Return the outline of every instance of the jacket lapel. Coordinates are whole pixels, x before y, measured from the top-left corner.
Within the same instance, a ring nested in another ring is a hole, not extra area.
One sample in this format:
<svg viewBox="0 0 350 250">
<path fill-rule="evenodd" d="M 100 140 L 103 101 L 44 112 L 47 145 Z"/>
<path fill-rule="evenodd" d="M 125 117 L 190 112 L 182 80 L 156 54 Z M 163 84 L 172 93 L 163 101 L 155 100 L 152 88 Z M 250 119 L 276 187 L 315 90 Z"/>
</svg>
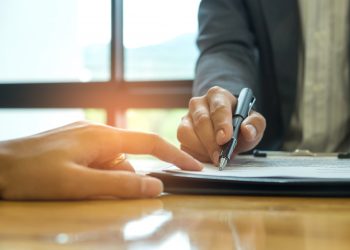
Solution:
<svg viewBox="0 0 350 250">
<path fill-rule="evenodd" d="M 298 65 L 301 42 L 301 28 L 299 14 L 298 0 L 260 0 L 267 29 L 270 38 L 271 48 L 275 72 L 276 72 L 277 86 L 281 99 L 280 100 L 284 123 L 287 127 L 289 124 L 291 114 L 295 106 L 295 99 L 298 77 Z"/>
</svg>

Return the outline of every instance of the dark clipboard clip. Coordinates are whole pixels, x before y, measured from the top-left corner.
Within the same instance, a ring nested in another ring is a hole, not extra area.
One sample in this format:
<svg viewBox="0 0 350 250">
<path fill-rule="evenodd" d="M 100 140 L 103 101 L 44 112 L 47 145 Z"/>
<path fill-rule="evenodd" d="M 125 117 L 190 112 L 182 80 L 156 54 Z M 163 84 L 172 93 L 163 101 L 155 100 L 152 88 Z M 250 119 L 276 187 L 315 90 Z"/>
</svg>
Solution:
<svg viewBox="0 0 350 250">
<path fill-rule="evenodd" d="M 271 156 L 288 157 L 308 156 L 309 157 L 335 157 L 339 159 L 350 159 L 350 152 L 329 153 L 327 153 L 311 152 L 310 150 L 306 150 L 296 149 L 296 150 L 292 152 L 282 151 L 269 151 L 257 150 L 257 149 L 253 151 L 253 156 L 256 157 L 267 157 Z"/>
</svg>

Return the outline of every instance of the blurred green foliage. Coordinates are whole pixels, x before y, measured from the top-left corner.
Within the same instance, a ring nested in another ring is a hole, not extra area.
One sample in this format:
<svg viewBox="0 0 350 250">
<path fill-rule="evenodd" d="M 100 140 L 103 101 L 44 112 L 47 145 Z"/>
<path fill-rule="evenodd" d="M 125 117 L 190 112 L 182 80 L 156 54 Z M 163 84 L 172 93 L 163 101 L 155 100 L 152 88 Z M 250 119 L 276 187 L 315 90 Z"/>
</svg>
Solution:
<svg viewBox="0 0 350 250">
<path fill-rule="evenodd" d="M 107 116 L 105 110 L 101 109 L 84 109 L 85 119 L 91 121 L 101 123 L 106 123 L 107 119 Z"/>
<path fill-rule="evenodd" d="M 182 117 L 187 113 L 187 109 L 129 109 L 126 114 L 127 122 L 127 128 L 133 130 L 157 133 L 170 142 L 178 146 L 179 144 L 177 140 L 177 128 L 180 122 Z"/>
</svg>

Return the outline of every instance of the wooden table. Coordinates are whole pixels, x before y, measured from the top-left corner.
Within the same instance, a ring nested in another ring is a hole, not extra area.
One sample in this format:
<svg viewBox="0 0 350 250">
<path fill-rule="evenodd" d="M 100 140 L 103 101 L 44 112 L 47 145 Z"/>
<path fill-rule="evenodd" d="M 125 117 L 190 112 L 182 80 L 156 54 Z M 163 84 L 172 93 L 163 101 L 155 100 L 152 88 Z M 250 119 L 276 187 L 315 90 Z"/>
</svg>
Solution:
<svg viewBox="0 0 350 250">
<path fill-rule="evenodd" d="M 265 197 L 229 196 L 202 196 L 164 195 L 158 199 L 138 200 L 111 200 L 68 202 L 0 202 L 0 249 L 129 249 L 133 250 L 162 249 L 244 249 L 276 249 L 280 250 L 295 249 L 350 249 L 350 199 Z"/>
</svg>

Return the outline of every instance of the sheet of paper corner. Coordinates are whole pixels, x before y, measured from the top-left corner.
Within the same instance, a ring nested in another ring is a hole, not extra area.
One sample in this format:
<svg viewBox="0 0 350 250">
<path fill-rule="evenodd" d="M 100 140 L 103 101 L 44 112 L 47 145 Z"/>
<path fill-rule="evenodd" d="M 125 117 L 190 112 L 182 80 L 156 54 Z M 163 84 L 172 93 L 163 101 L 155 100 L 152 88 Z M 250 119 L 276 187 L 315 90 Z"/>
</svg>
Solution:
<svg viewBox="0 0 350 250">
<path fill-rule="evenodd" d="M 219 171 L 218 168 L 211 164 L 204 164 L 204 170 L 199 172 L 181 170 L 174 166 L 170 166 L 162 171 L 176 172 L 200 175 L 240 177 L 281 177 L 304 178 L 329 178 L 350 179 L 350 159 L 340 159 L 333 157 L 277 157 L 261 158 L 250 156 L 238 156 L 232 161 L 231 161 L 223 171 Z"/>
</svg>

